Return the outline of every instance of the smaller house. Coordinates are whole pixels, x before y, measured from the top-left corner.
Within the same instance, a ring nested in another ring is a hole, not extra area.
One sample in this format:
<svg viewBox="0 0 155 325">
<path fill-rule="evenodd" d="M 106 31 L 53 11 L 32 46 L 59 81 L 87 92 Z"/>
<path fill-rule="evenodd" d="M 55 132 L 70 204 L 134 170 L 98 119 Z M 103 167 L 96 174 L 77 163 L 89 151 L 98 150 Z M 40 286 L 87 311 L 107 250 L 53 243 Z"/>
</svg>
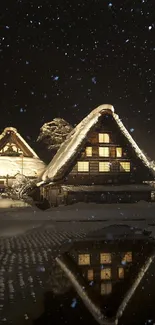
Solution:
<svg viewBox="0 0 155 325">
<path fill-rule="evenodd" d="M 30 179 L 37 179 L 46 167 L 44 163 L 18 132 L 16 128 L 12 127 L 6 127 L 0 137 L 0 186 L 1 192 L 7 187 L 12 185 L 15 179 L 17 174 L 20 174 Z"/>
<path fill-rule="evenodd" d="M 68 204 L 79 201 L 92 202 L 136 202 L 140 200 L 151 201 L 152 187 L 146 183 L 154 180 L 155 169 L 141 150 L 123 124 L 121 120 L 114 110 L 113 106 L 108 104 L 104 104 L 95 109 L 79 123 L 69 135 L 43 173 L 38 186 L 40 189 L 40 197 L 42 201 L 47 201 L 49 206 L 63 204 Z"/>
</svg>

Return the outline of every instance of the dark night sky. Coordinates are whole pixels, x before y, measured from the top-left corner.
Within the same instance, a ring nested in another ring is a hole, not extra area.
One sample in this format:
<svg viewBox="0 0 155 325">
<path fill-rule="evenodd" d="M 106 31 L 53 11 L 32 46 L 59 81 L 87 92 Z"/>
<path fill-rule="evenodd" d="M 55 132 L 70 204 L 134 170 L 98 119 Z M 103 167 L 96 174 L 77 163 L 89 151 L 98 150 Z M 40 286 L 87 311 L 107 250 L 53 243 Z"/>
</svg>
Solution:
<svg viewBox="0 0 155 325">
<path fill-rule="evenodd" d="M 126 126 L 140 146 L 151 158 L 155 159 L 155 70 L 155 0 L 114 0 L 110 1 L 102 0 L 22 0 L 6 0 L 1 3 L 0 26 L 0 61 L 1 99 L 0 110 L 1 114 L 0 123 L 0 131 L 7 126 L 15 126 L 31 145 L 35 145 L 35 140 L 43 123 L 51 120 L 55 117 L 63 117 L 72 124 L 76 124 L 95 107 L 101 104 L 108 103 L 112 104 Z"/>
</svg>

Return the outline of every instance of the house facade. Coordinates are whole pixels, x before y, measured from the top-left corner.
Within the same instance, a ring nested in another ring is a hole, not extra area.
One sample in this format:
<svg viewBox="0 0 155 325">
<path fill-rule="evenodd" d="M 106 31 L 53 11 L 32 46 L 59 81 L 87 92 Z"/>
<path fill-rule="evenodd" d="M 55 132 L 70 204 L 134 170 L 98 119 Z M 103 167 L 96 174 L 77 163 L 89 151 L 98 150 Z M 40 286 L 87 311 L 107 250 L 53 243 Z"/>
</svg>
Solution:
<svg viewBox="0 0 155 325">
<path fill-rule="evenodd" d="M 25 176 L 30 179 L 34 179 L 38 178 L 45 168 L 46 167 L 43 161 L 41 161 L 37 154 L 34 151 L 22 137 L 15 128 L 11 127 L 6 127 L 0 137 L 0 190 L 3 191 L 7 187 L 12 185 L 15 179 L 18 174 Z"/>
<path fill-rule="evenodd" d="M 101 105 L 94 110 L 83 120 L 76 127 L 70 134 L 48 166 L 42 176 L 41 182 L 39 183 L 41 198 L 47 200 L 50 205 L 82 201 L 113 202 L 129 202 L 141 200 L 150 200 L 151 192 L 151 187 L 143 182 L 148 182 L 154 180 L 154 170 L 150 163 L 135 142 L 119 118 L 114 112 L 114 108 L 110 105 Z"/>
</svg>

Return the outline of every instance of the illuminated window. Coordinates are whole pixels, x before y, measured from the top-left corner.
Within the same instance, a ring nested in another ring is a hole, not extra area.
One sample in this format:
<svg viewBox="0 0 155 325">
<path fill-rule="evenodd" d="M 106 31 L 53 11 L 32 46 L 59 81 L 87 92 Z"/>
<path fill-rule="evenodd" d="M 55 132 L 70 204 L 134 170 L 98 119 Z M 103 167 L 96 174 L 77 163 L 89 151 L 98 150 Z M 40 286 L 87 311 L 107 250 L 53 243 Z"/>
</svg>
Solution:
<svg viewBox="0 0 155 325">
<path fill-rule="evenodd" d="M 110 264 L 111 262 L 111 254 L 109 253 L 101 253 L 100 256 L 100 263 L 103 264 Z"/>
<path fill-rule="evenodd" d="M 99 172 L 109 172 L 110 170 L 110 163 L 108 162 L 99 162 Z"/>
<path fill-rule="evenodd" d="M 101 283 L 101 295 L 107 295 L 111 293 L 112 291 L 112 283 L 108 282 L 110 283 Z"/>
<path fill-rule="evenodd" d="M 89 170 L 89 162 L 81 161 L 79 162 L 78 163 L 78 172 L 88 172 Z"/>
<path fill-rule="evenodd" d="M 93 281 L 94 277 L 94 274 L 93 269 L 89 269 L 91 270 L 88 270 L 88 272 L 87 276 L 89 281 Z"/>
<path fill-rule="evenodd" d="M 132 252 L 126 252 L 122 260 L 122 262 L 132 262 Z"/>
<path fill-rule="evenodd" d="M 122 157 L 122 148 L 121 147 L 117 147 L 116 150 L 116 157 Z"/>
<path fill-rule="evenodd" d="M 120 267 L 119 269 L 118 267 L 118 275 L 119 279 L 124 279 L 124 268 Z"/>
<path fill-rule="evenodd" d="M 109 143 L 110 142 L 110 138 L 108 133 L 99 133 L 99 143 Z"/>
<path fill-rule="evenodd" d="M 99 156 L 104 157 L 109 157 L 109 148 L 107 147 L 99 147 Z"/>
<path fill-rule="evenodd" d="M 90 265 L 90 255 L 88 254 L 79 254 L 78 259 L 78 264 L 81 265 Z"/>
<path fill-rule="evenodd" d="M 120 171 L 125 172 L 123 171 L 127 172 L 130 172 L 130 162 L 120 162 Z"/>
<path fill-rule="evenodd" d="M 111 279 L 111 269 L 109 268 L 105 268 L 101 270 L 101 280 L 107 280 Z"/>
<path fill-rule="evenodd" d="M 86 147 L 86 156 L 92 156 L 92 147 Z"/>
</svg>

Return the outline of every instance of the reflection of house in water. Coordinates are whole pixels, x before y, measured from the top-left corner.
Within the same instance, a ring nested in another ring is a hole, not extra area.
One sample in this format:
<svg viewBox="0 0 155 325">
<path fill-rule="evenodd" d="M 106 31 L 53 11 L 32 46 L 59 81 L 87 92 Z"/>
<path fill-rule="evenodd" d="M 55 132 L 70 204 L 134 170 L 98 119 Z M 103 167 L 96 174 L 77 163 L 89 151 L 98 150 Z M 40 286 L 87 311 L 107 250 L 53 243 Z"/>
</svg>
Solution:
<svg viewBox="0 0 155 325">
<path fill-rule="evenodd" d="M 87 306 L 94 316 L 96 318 L 108 317 L 106 319 L 113 320 L 120 317 L 128 302 L 132 298 L 133 294 L 154 257 L 154 246 L 151 241 L 146 241 L 146 237 L 142 234 L 138 234 L 134 236 L 120 239 L 108 240 L 97 236 L 86 241 L 74 243 L 69 252 L 64 255 L 57 261 L 68 275 Z"/>
</svg>

